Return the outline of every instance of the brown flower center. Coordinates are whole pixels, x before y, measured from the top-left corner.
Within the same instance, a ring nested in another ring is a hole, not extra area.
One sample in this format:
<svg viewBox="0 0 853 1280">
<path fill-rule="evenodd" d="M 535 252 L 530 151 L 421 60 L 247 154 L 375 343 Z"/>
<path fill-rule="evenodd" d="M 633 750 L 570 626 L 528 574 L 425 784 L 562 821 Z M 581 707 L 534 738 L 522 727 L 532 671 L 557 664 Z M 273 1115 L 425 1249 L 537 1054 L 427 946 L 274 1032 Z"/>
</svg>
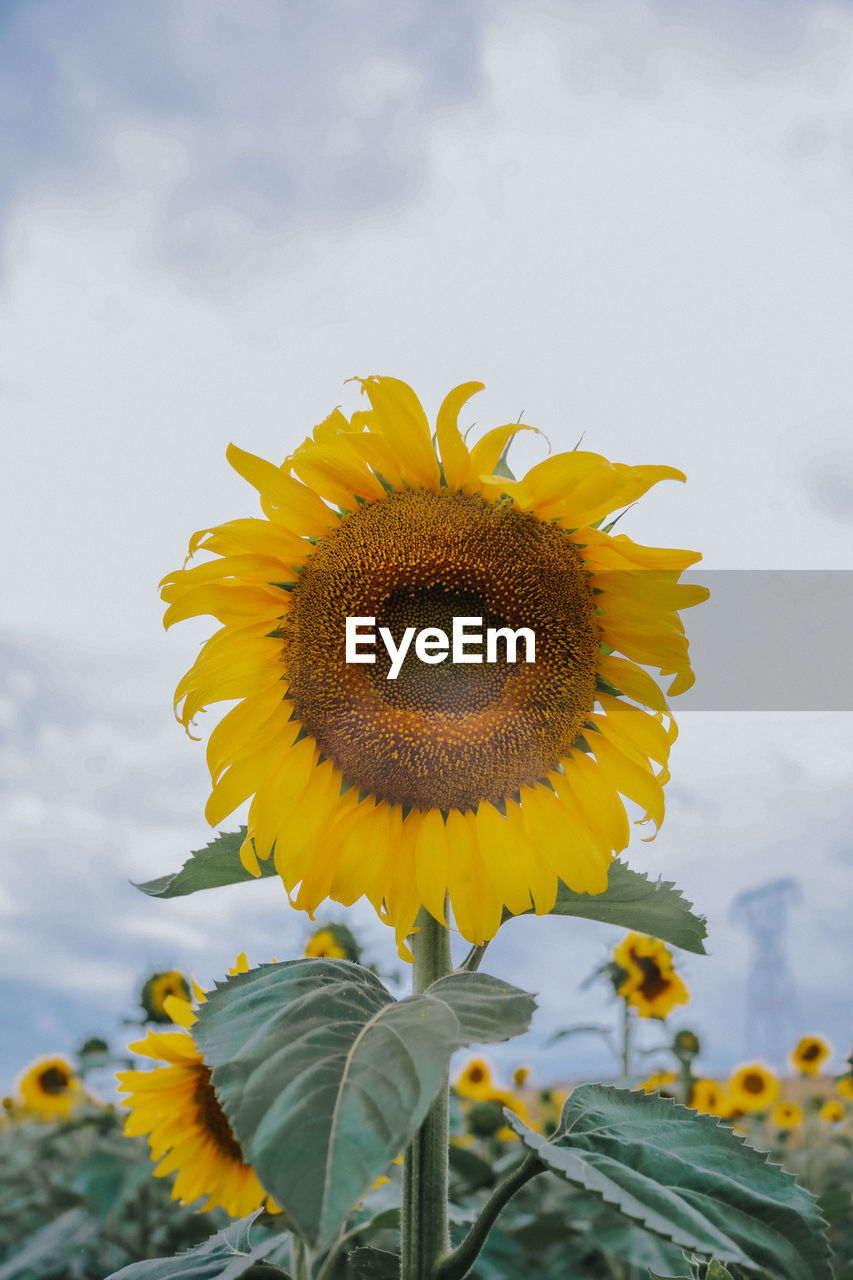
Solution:
<svg viewBox="0 0 853 1280">
<path fill-rule="evenodd" d="M 745 1075 L 743 1079 L 743 1087 L 746 1092 L 755 1095 L 761 1094 L 765 1088 L 765 1082 L 763 1076 L 755 1072 L 750 1072 Z"/>
<path fill-rule="evenodd" d="M 46 1069 L 41 1075 L 39 1081 L 42 1090 L 49 1095 L 56 1096 L 66 1091 L 70 1083 L 70 1076 L 65 1070 L 57 1066 L 53 1066 Z"/>
<path fill-rule="evenodd" d="M 565 531 L 502 503 L 445 491 L 406 490 L 360 506 L 316 546 L 292 595 L 292 608 L 283 626 L 284 655 L 296 717 L 351 783 L 381 799 L 421 809 L 473 809 L 483 800 L 497 801 L 541 780 L 576 741 L 593 707 L 600 636 L 591 584 L 578 548 Z M 450 637 L 457 617 L 482 618 L 473 630 L 485 637 L 488 628 L 531 629 L 535 637 L 535 660 L 528 663 L 524 638 L 519 640 L 514 663 L 501 636 L 492 662 L 484 646 L 468 645 L 467 654 L 481 654 L 481 662 L 423 662 L 412 641 L 395 679 L 388 678 L 392 662 L 378 629 L 386 627 L 398 648 L 407 628 L 438 628 Z M 345 618 L 375 617 L 372 665 L 345 661 Z"/>
<path fill-rule="evenodd" d="M 638 989 L 646 1000 L 653 1001 L 665 993 L 671 984 L 669 977 L 665 976 L 655 961 L 649 957 L 637 956 L 632 953 L 632 959 L 642 973 L 643 977 Z"/>
<path fill-rule="evenodd" d="M 234 1134 L 220 1105 L 211 1082 L 211 1070 L 201 1062 L 197 1067 L 197 1081 L 194 1096 L 194 1101 L 198 1110 L 198 1119 L 204 1129 L 211 1135 L 222 1152 L 234 1160 L 244 1163 L 242 1150 Z"/>
</svg>

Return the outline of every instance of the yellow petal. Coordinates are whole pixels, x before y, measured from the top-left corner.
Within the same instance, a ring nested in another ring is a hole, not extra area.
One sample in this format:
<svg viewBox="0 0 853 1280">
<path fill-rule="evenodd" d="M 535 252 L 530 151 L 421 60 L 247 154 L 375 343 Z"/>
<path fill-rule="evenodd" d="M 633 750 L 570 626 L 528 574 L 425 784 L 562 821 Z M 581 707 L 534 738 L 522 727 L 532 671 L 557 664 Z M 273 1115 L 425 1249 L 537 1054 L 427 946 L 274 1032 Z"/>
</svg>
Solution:
<svg viewBox="0 0 853 1280">
<path fill-rule="evenodd" d="M 337 515 L 311 490 L 273 464 L 230 444 L 225 454 L 233 468 L 260 493 L 265 514 L 278 521 L 293 533 L 301 535 L 320 536 L 340 522 Z"/>
<path fill-rule="evenodd" d="M 438 412 L 436 423 L 436 438 L 448 487 L 453 491 L 460 490 L 469 478 L 469 453 L 458 427 L 458 415 L 463 405 L 477 392 L 483 389 L 484 384 L 477 382 L 470 382 L 457 386 L 445 398 Z"/>
</svg>

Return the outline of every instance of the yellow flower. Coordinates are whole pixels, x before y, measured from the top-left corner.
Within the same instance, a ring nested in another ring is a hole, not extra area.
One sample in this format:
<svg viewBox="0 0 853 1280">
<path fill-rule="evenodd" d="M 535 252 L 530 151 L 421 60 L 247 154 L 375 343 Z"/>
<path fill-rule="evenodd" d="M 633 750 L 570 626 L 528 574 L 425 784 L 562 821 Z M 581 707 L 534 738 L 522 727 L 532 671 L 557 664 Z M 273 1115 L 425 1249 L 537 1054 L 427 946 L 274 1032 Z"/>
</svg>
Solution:
<svg viewBox="0 0 853 1280">
<path fill-rule="evenodd" d="M 777 1100 L 780 1090 L 779 1081 L 771 1071 L 759 1063 L 750 1063 L 737 1068 L 729 1082 L 729 1091 L 733 1109 L 745 1112 L 764 1110 Z"/>
<path fill-rule="evenodd" d="M 305 956 L 309 958 L 323 958 L 346 959 L 357 962 L 360 958 L 361 949 L 355 937 L 345 924 L 336 923 L 316 930 L 310 937 L 305 949 Z"/>
<path fill-rule="evenodd" d="M 655 1072 L 650 1075 L 642 1082 L 634 1087 L 636 1091 L 642 1089 L 647 1094 L 664 1091 L 678 1079 L 674 1072 Z"/>
<path fill-rule="evenodd" d="M 190 990 L 183 974 L 174 970 L 154 974 L 146 981 L 142 989 L 140 1000 L 149 1021 L 168 1024 L 171 1020 L 166 1010 L 165 1003 L 170 996 L 188 1000 L 190 996 Z"/>
<path fill-rule="evenodd" d="M 469 448 L 457 426 L 458 411 L 481 384 L 470 382 L 451 391 L 437 413 L 436 438 L 413 390 L 391 377 L 360 380 L 370 408 L 347 417 L 337 408 L 280 467 L 230 445 L 230 464 L 259 492 L 263 518 L 243 518 L 197 532 L 190 541 L 190 556 L 203 549 L 215 558 L 164 578 L 165 624 L 208 613 L 221 624 L 175 692 L 180 719 L 188 729 L 199 710 L 216 701 L 237 701 L 211 735 L 207 754 L 214 785 L 205 813 L 213 826 L 251 797 L 242 861 L 251 872 L 270 856 L 294 904 L 313 913 L 327 897 L 348 906 L 365 895 L 403 944 L 422 905 L 443 924 L 448 896 L 458 930 L 474 944 L 494 937 L 504 912 L 551 911 L 560 879 L 575 891 L 603 892 L 611 859 L 630 839 L 622 795 L 637 803 L 656 829 L 663 818 L 668 755 L 676 732 L 664 695 L 645 667 L 673 677 L 667 692 L 677 694 L 693 683 L 679 610 L 705 599 L 706 589 L 677 582 L 697 553 L 644 547 L 601 527 L 609 513 L 626 508 L 660 480 L 685 478 L 669 466 L 626 466 L 580 450 L 548 457 L 520 480 L 506 479 L 504 453 L 521 424 L 497 427 Z M 451 662 L 448 635 L 467 617 L 467 635 L 486 636 L 487 647 L 458 639 Z"/>
<path fill-rule="evenodd" d="M 795 1066 L 802 1074 L 810 1076 L 819 1074 L 822 1063 L 831 1055 L 832 1050 L 830 1045 L 819 1036 L 807 1036 L 801 1038 L 792 1052 L 791 1058 Z"/>
<path fill-rule="evenodd" d="M 837 1100 L 829 1100 L 824 1103 L 819 1114 L 819 1118 L 826 1123 L 839 1123 L 845 1120 L 847 1114 L 847 1110 L 843 1103 Z"/>
<path fill-rule="evenodd" d="M 700 1113 L 725 1118 L 731 1115 L 732 1105 L 725 1089 L 712 1079 L 704 1078 L 699 1078 L 694 1081 L 689 1104 L 690 1108 Z"/>
<path fill-rule="evenodd" d="M 617 993 L 636 1009 L 640 1017 L 664 1019 L 676 1004 L 686 1004 L 690 998 L 686 986 L 673 969 L 671 953 L 660 940 L 637 933 L 631 933 L 613 950 L 613 960 L 627 974 Z"/>
<path fill-rule="evenodd" d="M 837 1082 L 837 1087 L 842 1096 L 853 1101 L 853 1075 L 849 1074 L 840 1078 Z"/>
<path fill-rule="evenodd" d="M 25 1111 L 47 1117 L 67 1117 L 75 1106 L 85 1098 L 82 1087 L 71 1066 L 63 1056 L 42 1058 L 25 1070 L 18 1082 L 18 1089 Z"/>
<path fill-rule="evenodd" d="M 463 1097 L 481 1100 L 490 1097 L 493 1091 L 493 1082 L 491 1070 L 487 1062 L 479 1058 L 468 1061 L 454 1083 L 455 1090 Z"/>
<path fill-rule="evenodd" d="M 132 1109 L 123 1131 L 129 1136 L 148 1135 L 152 1160 L 159 1162 L 153 1174 L 160 1178 L 178 1170 L 171 1196 L 185 1205 L 205 1196 L 204 1212 L 220 1207 L 233 1217 L 244 1217 L 263 1205 L 270 1211 L 278 1211 L 244 1156 L 217 1098 L 210 1073 L 188 1030 L 196 1019 L 189 1002 L 173 996 L 166 999 L 169 1014 L 185 1029 L 168 1032 L 148 1032 L 145 1039 L 128 1046 L 133 1052 L 169 1064 L 146 1071 L 131 1070 L 117 1073 L 120 1091 L 129 1095 L 123 1102 Z M 243 973 L 249 969 L 243 952 L 229 973 Z M 203 1002 L 205 995 L 196 988 L 196 994 Z"/>
<path fill-rule="evenodd" d="M 333 934 L 328 930 L 320 930 L 313 934 L 305 948 L 305 956 L 312 958 L 325 958 L 346 959 L 346 951 L 338 945 Z"/>
<path fill-rule="evenodd" d="M 516 1088 L 522 1088 L 528 1080 L 530 1073 L 530 1067 L 521 1065 L 515 1068 L 512 1075 L 513 1083 Z"/>
<path fill-rule="evenodd" d="M 779 1101 L 772 1109 L 772 1121 L 775 1126 L 782 1129 L 793 1129 L 803 1121 L 803 1109 L 799 1104 L 786 1101 Z"/>
</svg>

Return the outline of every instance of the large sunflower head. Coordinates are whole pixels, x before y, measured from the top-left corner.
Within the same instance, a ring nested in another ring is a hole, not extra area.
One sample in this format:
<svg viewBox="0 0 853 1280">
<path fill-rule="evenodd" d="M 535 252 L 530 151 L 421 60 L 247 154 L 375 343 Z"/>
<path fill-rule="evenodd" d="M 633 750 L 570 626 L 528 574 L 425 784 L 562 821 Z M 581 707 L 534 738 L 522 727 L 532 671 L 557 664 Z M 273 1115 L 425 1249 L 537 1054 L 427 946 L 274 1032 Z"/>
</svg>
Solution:
<svg viewBox="0 0 853 1280">
<path fill-rule="evenodd" d="M 67 1117 L 71 1112 L 85 1097 L 81 1082 L 65 1057 L 57 1056 L 38 1060 L 25 1070 L 18 1081 L 18 1090 L 25 1112 L 46 1118 Z"/>
<path fill-rule="evenodd" d="M 810 1035 L 800 1038 L 791 1055 L 791 1060 L 798 1071 L 807 1076 L 813 1076 L 819 1074 L 822 1064 L 832 1053 L 831 1046 L 821 1037 L 814 1035 Z"/>
<path fill-rule="evenodd" d="M 145 1039 L 128 1046 L 133 1052 L 166 1064 L 147 1071 L 130 1070 L 117 1073 L 120 1091 L 128 1095 L 123 1104 L 132 1108 L 124 1129 L 126 1135 L 147 1135 L 153 1161 L 159 1161 L 153 1175 L 161 1177 L 177 1171 L 171 1197 L 186 1205 L 206 1196 L 203 1211 L 220 1207 L 233 1217 L 244 1217 L 263 1205 L 274 1211 L 276 1206 L 268 1197 L 251 1166 L 247 1164 L 213 1088 L 210 1071 L 195 1045 L 189 1029 L 196 1019 L 189 1002 L 172 995 L 166 998 L 169 1015 L 184 1028 L 165 1032 L 148 1032 Z M 246 971 L 240 957 L 232 972 Z"/>
<path fill-rule="evenodd" d="M 549 457 L 520 480 L 508 478 L 504 453 L 520 424 L 495 428 L 470 448 L 456 425 L 460 408 L 482 384 L 455 387 L 438 410 L 435 437 L 413 390 L 393 378 L 368 378 L 360 383 L 370 407 L 347 418 L 336 409 L 280 467 L 230 446 L 231 465 L 259 492 L 263 518 L 240 518 L 194 534 L 189 550 L 214 557 L 164 579 L 165 624 L 209 613 L 222 624 L 177 688 L 176 705 L 185 727 L 213 701 L 237 701 L 209 738 L 208 759 L 215 786 L 205 811 L 213 826 L 251 796 L 243 861 L 251 871 L 270 856 L 295 904 L 313 912 L 327 896 L 347 906 L 364 894 L 404 941 L 422 904 L 443 923 L 448 896 L 459 932 L 476 944 L 493 937 L 506 910 L 549 912 L 560 880 L 576 891 L 602 892 L 612 856 L 629 842 L 624 796 L 659 826 L 674 726 L 664 694 L 645 666 L 672 678 L 668 692 L 677 694 L 693 683 L 679 610 L 706 597 L 705 589 L 678 583 L 679 576 L 699 555 L 640 546 L 602 524 L 664 478 L 685 478 L 671 467 L 614 465 L 597 454 L 579 451 Z"/>
<path fill-rule="evenodd" d="M 676 1004 L 686 1004 L 689 1000 L 689 993 L 681 978 L 674 971 L 671 953 L 661 940 L 632 932 L 613 951 L 613 961 L 622 977 L 618 992 L 637 1013 L 640 1017 L 665 1019 Z"/>
<path fill-rule="evenodd" d="M 778 1078 L 767 1068 L 760 1063 L 750 1063 L 736 1069 L 729 1082 L 729 1092 L 733 1109 L 744 1112 L 761 1111 L 772 1105 L 779 1096 L 780 1086 Z"/>
</svg>

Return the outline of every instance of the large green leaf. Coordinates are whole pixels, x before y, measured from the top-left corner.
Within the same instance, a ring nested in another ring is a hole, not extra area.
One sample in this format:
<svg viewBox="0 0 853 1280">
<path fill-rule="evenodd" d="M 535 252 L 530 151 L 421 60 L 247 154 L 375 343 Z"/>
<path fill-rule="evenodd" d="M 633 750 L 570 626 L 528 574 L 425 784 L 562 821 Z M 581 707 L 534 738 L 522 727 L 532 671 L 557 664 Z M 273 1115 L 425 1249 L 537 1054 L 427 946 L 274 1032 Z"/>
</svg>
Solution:
<svg viewBox="0 0 853 1280">
<path fill-rule="evenodd" d="M 618 859 L 610 866 L 607 890 L 597 895 L 576 892 L 560 883 L 556 902 L 550 914 L 579 917 L 615 925 L 654 936 L 676 947 L 699 954 L 705 954 L 703 940 L 707 934 L 705 919 L 693 913 L 692 904 L 684 898 L 672 881 L 650 881 L 646 875 L 631 869 Z"/>
<path fill-rule="evenodd" d="M 248 1279 L 290 1280 L 287 1271 L 262 1261 L 277 1248 L 282 1239 L 281 1232 L 270 1232 L 255 1220 L 261 1215 L 259 1210 L 248 1217 L 235 1222 L 203 1243 L 188 1251 L 169 1258 L 152 1259 L 134 1263 L 114 1273 L 106 1280 L 231 1280 Z"/>
<path fill-rule="evenodd" d="M 827 1243 L 815 1199 L 778 1166 L 772 1164 L 711 1117 L 696 1114 L 670 1100 L 600 1085 L 583 1085 L 574 1091 L 565 1105 L 557 1133 L 550 1141 L 531 1131 L 514 1114 L 504 1113 L 526 1146 L 550 1168 L 571 1183 L 593 1192 L 642 1226 L 688 1250 L 782 1280 L 832 1280 Z"/>
<path fill-rule="evenodd" d="M 138 889 L 151 896 L 162 898 L 184 896 L 197 891 L 250 881 L 257 879 L 246 870 L 240 860 L 239 852 L 247 834 L 244 826 L 236 833 L 219 833 L 215 839 L 203 849 L 192 852 L 189 858 L 178 872 L 171 873 L 151 881 L 135 884 Z M 261 877 L 270 877 L 276 874 L 273 859 L 259 862 Z"/>
<path fill-rule="evenodd" d="M 372 973 L 350 962 L 312 959 L 265 966 L 222 984 L 201 1007 L 194 1035 L 213 1076 L 214 1087 L 245 1154 L 265 1186 L 310 1243 L 321 1248 L 331 1243 L 352 1207 L 411 1140 L 443 1082 L 453 1051 L 467 1044 L 509 1039 L 527 1029 L 534 1006 L 533 998 L 504 983 L 477 973 L 453 974 L 438 981 L 423 994 L 397 1002 Z"/>
</svg>

